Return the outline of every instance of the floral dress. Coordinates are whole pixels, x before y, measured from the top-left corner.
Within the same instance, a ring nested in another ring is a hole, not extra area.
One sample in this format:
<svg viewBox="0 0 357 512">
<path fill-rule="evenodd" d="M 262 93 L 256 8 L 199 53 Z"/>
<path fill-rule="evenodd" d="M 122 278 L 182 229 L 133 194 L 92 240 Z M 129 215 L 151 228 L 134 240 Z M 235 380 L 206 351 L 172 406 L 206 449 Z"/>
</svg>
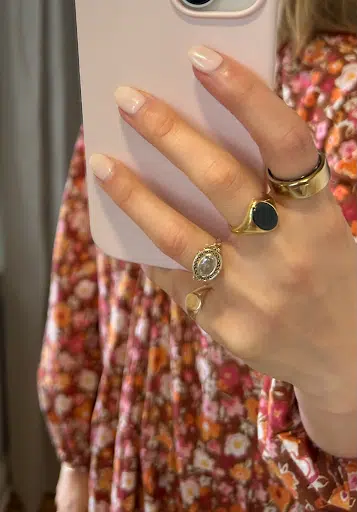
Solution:
<svg viewBox="0 0 357 512">
<path fill-rule="evenodd" d="M 81 134 L 76 145 L 62 204 L 54 249 L 47 325 L 38 377 L 40 402 L 59 460 L 89 471 L 89 512 L 165 511 L 260 512 L 334 510 L 357 510 L 357 461 L 335 458 L 323 452 L 309 439 L 302 424 L 292 386 L 254 371 L 241 361 L 234 359 L 221 347 L 204 334 L 167 295 L 148 280 L 138 266 L 110 258 L 97 249 L 90 235 L 85 180 L 84 142 Z M 320 37 L 310 44 L 299 61 L 295 63 L 288 47 L 282 50 L 279 61 L 279 92 L 287 104 L 296 110 L 311 127 L 318 148 L 326 152 L 333 174 L 331 186 L 355 237 L 357 232 L 357 38 L 345 35 Z"/>
</svg>

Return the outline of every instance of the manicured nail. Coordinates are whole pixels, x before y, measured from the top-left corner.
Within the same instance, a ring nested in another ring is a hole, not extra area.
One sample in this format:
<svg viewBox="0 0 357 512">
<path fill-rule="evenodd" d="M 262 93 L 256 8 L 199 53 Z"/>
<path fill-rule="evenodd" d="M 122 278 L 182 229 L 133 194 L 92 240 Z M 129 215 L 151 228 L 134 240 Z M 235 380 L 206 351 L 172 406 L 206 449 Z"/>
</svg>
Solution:
<svg viewBox="0 0 357 512">
<path fill-rule="evenodd" d="M 222 64 L 223 60 L 222 56 L 216 52 L 204 46 L 198 46 L 190 48 L 188 55 L 191 62 L 194 67 L 198 70 L 208 74 L 214 72 Z"/>
<path fill-rule="evenodd" d="M 124 86 L 117 89 L 115 93 L 115 97 L 118 107 L 128 114 L 133 115 L 137 113 L 143 105 L 145 103 L 146 99 L 140 92 L 130 87 Z"/>
<path fill-rule="evenodd" d="M 100 154 L 93 154 L 90 158 L 89 163 L 92 169 L 94 174 L 99 180 L 103 182 L 108 180 L 112 176 L 113 172 L 113 164 L 112 160 L 104 155 Z"/>
</svg>

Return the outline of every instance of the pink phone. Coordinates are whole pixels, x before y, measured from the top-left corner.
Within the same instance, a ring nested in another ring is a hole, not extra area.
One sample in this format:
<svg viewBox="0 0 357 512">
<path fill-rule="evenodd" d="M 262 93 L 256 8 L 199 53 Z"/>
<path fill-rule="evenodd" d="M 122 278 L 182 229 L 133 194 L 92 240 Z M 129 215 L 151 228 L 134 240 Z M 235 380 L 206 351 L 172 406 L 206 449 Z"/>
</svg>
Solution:
<svg viewBox="0 0 357 512">
<path fill-rule="evenodd" d="M 202 88 L 194 76 L 186 53 L 192 45 L 206 44 L 235 58 L 257 72 L 272 87 L 274 83 L 278 0 L 76 0 L 84 129 L 87 158 L 97 152 L 113 155 L 134 169 L 157 194 L 189 218 L 222 240 L 227 236 L 228 226 L 210 202 L 188 179 L 156 150 L 121 120 L 114 99 L 114 91 L 120 85 L 131 85 L 148 91 L 165 100 L 196 125 L 236 155 L 259 170 L 263 167 L 259 151 L 247 132 L 227 111 Z M 176 269 L 179 265 L 163 254 L 151 241 L 107 196 L 98 185 L 88 167 L 87 177 L 91 230 L 94 241 L 106 254 L 122 260 Z"/>
</svg>

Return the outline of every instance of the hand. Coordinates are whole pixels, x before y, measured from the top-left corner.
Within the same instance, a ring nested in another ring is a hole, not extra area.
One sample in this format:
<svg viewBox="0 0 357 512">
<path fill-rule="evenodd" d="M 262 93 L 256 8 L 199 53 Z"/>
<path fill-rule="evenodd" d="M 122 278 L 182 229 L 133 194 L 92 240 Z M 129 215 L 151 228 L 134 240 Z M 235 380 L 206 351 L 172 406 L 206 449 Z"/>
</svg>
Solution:
<svg viewBox="0 0 357 512">
<path fill-rule="evenodd" d="M 73 468 L 62 462 L 59 479 L 57 485 L 55 503 L 56 501 L 57 512 L 87 512 L 88 508 L 88 473 Z"/>
<path fill-rule="evenodd" d="M 321 408 L 336 413 L 349 413 L 355 407 L 357 386 L 355 372 L 357 328 L 357 259 L 355 244 L 345 220 L 328 187 L 313 197 L 301 201 L 275 196 L 280 219 L 278 229 L 264 235 L 232 235 L 222 244 L 223 270 L 213 282 L 197 321 L 204 330 L 231 352 L 261 372 L 291 383 L 303 393 L 318 399 Z M 125 87 L 118 89 L 116 96 L 122 118 L 178 167 L 213 203 L 231 226 L 241 224 L 251 199 L 262 197 L 265 191 L 264 181 L 255 171 L 234 158 L 229 152 L 195 130 L 166 104 L 151 95 Z M 195 75 L 202 85 L 246 127 L 258 145 L 265 163 L 279 179 L 295 179 L 309 173 L 315 167 L 318 157 L 308 126 L 250 71 L 231 59 L 203 47 L 190 52 Z M 213 237 L 167 205 L 146 187 L 125 165 L 108 156 L 93 155 L 91 165 L 103 188 L 124 212 L 132 218 L 163 252 L 183 266 L 188 272 L 152 268 L 147 270 L 148 276 L 184 308 L 186 295 L 195 288 L 190 271 L 196 254 L 207 245 L 215 242 Z"/>
</svg>

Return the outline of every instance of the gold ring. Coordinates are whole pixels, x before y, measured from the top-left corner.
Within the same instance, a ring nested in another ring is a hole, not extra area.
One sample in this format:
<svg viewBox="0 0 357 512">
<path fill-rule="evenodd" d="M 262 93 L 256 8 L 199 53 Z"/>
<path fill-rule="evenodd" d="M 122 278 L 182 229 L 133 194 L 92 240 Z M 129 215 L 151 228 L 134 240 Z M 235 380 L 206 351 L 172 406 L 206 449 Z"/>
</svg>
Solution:
<svg viewBox="0 0 357 512">
<path fill-rule="evenodd" d="M 203 307 L 206 296 L 212 289 L 211 287 L 203 286 L 191 292 L 186 296 L 185 303 L 185 307 L 188 315 L 191 319 L 195 321 L 198 314 Z"/>
<path fill-rule="evenodd" d="M 221 271 L 223 263 L 221 252 L 221 243 L 218 239 L 214 244 L 208 245 L 202 250 L 198 252 L 193 261 L 192 267 L 193 275 L 194 280 L 202 281 L 206 282 L 215 279 Z"/>
<path fill-rule="evenodd" d="M 314 196 L 324 189 L 329 184 L 331 173 L 326 157 L 323 153 L 319 153 L 319 159 L 317 164 L 310 174 L 301 177 L 301 178 L 294 180 L 281 180 L 276 178 L 269 169 L 267 171 L 270 188 L 278 195 L 288 197 L 295 199 L 305 199 Z"/>
<path fill-rule="evenodd" d="M 235 234 L 258 234 L 270 232 L 277 228 L 279 220 L 278 213 L 274 199 L 268 196 L 264 199 L 256 200 L 252 200 L 250 204 L 246 215 L 242 223 L 238 226 L 230 226 L 231 231 Z"/>
</svg>

